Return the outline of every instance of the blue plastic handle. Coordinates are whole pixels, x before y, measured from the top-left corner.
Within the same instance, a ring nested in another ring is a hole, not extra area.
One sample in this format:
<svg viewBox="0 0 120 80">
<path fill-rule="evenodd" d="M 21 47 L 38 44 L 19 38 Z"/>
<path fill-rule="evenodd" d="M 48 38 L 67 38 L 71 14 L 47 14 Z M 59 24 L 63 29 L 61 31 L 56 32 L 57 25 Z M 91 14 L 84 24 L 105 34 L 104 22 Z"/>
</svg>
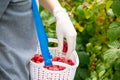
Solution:
<svg viewBox="0 0 120 80">
<path fill-rule="evenodd" d="M 37 33 L 39 42 L 40 44 L 40 46 L 43 58 L 44 58 L 44 60 L 45 64 L 44 62 L 45 66 L 48 65 L 52 65 L 52 59 L 51 61 L 52 57 L 50 54 L 48 47 L 48 38 L 46 33 L 45 32 L 43 24 L 41 19 L 40 14 L 38 10 L 37 3 L 36 5 L 36 0 L 32 0 L 32 7 L 33 15 L 35 23 Z"/>
</svg>

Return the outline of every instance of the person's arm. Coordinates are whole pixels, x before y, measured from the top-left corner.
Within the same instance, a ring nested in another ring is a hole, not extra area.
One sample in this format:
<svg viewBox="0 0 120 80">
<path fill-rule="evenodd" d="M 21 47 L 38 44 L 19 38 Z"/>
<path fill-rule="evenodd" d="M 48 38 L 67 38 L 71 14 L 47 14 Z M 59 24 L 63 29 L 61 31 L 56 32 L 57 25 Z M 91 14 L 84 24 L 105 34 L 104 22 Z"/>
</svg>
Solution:
<svg viewBox="0 0 120 80">
<path fill-rule="evenodd" d="M 73 25 L 65 9 L 63 9 L 59 2 L 57 1 L 59 0 L 39 0 L 40 4 L 50 12 L 52 13 L 56 20 L 56 31 L 58 40 L 58 44 L 59 52 L 61 52 L 62 54 L 63 44 L 64 38 L 66 38 L 68 45 L 68 50 L 66 54 L 66 58 L 69 58 L 71 56 L 71 52 L 72 54 L 74 50 L 75 52 L 76 41 L 76 37 L 77 33 L 76 30 L 75 30 Z"/>
<path fill-rule="evenodd" d="M 45 8 L 50 12 L 53 13 L 54 8 L 57 7 L 61 7 L 60 2 L 59 4 L 58 0 L 39 0 L 40 5 L 41 5 Z"/>
</svg>

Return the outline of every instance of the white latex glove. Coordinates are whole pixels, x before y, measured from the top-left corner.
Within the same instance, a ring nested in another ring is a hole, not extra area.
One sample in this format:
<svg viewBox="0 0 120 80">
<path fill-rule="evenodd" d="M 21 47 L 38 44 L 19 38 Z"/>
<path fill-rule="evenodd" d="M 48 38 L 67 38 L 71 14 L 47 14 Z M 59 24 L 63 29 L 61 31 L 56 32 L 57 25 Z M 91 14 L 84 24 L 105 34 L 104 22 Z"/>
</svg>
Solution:
<svg viewBox="0 0 120 80">
<path fill-rule="evenodd" d="M 61 52 L 62 54 L 63 44 L 64 38 L 66 38 L 68 46 L 68 50 L 66 54 L 66 58 L 69 58 L 75 49 L 76 45 L 76 37 L 77 33 L 68 15 L 66 11 L 66 10 L 61 7 L 56 7 L 55 9 L 54 7 L 53 14 L 56 20 L 56 32 L 58 40 L 58 46 L 59 52 Z"/>
</svg>

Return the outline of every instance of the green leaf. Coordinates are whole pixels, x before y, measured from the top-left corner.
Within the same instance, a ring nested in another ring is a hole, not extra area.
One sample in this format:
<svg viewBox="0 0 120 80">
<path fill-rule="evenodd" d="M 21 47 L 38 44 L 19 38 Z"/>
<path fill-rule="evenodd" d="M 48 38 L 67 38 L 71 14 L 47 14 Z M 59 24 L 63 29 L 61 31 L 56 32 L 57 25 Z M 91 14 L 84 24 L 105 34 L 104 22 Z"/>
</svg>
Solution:
<svg viewBox="0 0 120 80">
<path fill-rule="evenodd" d="M 91 71 L 91 76 L 92 80 L 97 80 L 97 73 L 98 72 L 94 71 L 92 73 Z"/>
<path fill-rule="evenodd" d="M 83 9 L 81 5 L 80 5 L 76 8 L 75 13 L 77 16 L 79 21 L 80 20 L 81 21 L 85 19 L 85 14 Z"/>
<path fill-rule="evenodd" d="M 117 53 L 116 53 L 119 58 L 120 58 L 120 50 L 119 48 Z"/>
<path fill-rule="evenodd" d="M 120 36 L 120 22 L 113 22 L 109 27 L 108 34 L 108 38 L 111 40 L 109 41 L 113 41 L 119 38 Z"/>
<path fill-rule="evenodd" d="M 89 71 L 88 70 L 84 68 L 80 68 L 80 69 L 79 73 L 82 79 L 85 80 L 85 78 L 89 77 Z"/>
<path fill-rule="evenodd" d="M 91 17 L 92 11 L 88 10 L 84 10 L 85 15 L 86 19 L 89 19 Z"/>
<path fill-rule="evenodd" d="M 103 58 L 106 64 L 107 69 L 108 68 L 111 67 L 111 66 L 118 57 L 117 54 L 117 52 L 120 50 L 116 49 L 108 49 L 105 53 L 104 51 L 104 55 Z"/>
<path fill-rule="evenodd" d="M 55 34 L 54 33 L 50 33 L 49 31 L 48 36 L 50 38 L 54 38 L 55 36 Z"/>
<path fill-rule="evenodd" d="M 114 75 L 114 76 L 113 80 L 120 80 L 120 71 L 116 71 Z"/>
<path fill-rule="evenodd" d="M 85 80 L 85 78 L 89 77 L 89 73 L 88 69 L 84 68 L 80 68 L 78 67 L 76 71 L 75 77 L 74 80 Z"/>
<path fill-rule="evenodd" d="M 120 16 L 120 0 L 113 0 L 112 8 L 113 12 L 116 16 Z"/>
<path fill-rule="evenodd" d="M 114 41 L 111 43 L 107 45 L 111 48 L 118 48 L 116 49 L 120 48 L 120 42 L 118 41 Z"/>
<path fill-rule="evenodd" d="M 74 79 L 75 80 L 82 80 L 79 73 L 80 71 L 79 67 L 78 69 L 77 67 L 76 73 Z"/>
<path fill-rule="evenodd" d="M 55 22 L 55 18 L 52 16 L 50 16 L 48 20 L 48 24 L 50 25 L 54 23 Z"/>
<path fill-rule="evenodd" d="M 102 48 L 102 46 L 100 46 L 96 45 L 95 47 L 94 45 L 93 51 L 94 49 L 94 53 L 96 53 L 100 52 L 100 51 Z"/>
<path fill-rule="evenodd" d="M 89 57 L 86 52 L 78 52 L 78 54 L 80 61 L 80 66 L 83 67 L 88 65 L 89 63 Z"/>
<path fill-rule="evenodd" d="M 112 0 L 108 0 L 106 4 L 106 8 L 107 10 L 110 9 L 111 6 L 113 2 Z"/>
<path fill-rule="evenodd" d="M 120 59 L 118 59 L 115 63 L 115 70 L 120 71 Z M 119 72 L 119 74 L 120 74 L 120 73 Z"/>
<path fill-rule="evenodd" d="M 76 19 L 72 16 L 70 16 L 70 18 L 73 24 L 77 23 L 76 22 Z"/>
<path fill-rule="evenodd" d="M 95 30 L 95 28 L 92 23 L 88 24 L 85 24 L 85 30 L 83 31 L 87 31 L 85 32 L 90 33 L 88 34 L 92 36 L 94 34 Z M 92 19 L 91 21 L 93 21 Z"/>
<path fill-rule="evenodd" d="M 96 65 L 96 70 L 99 78 L 103 76 L 105 72 L 105 65 L 102 63 L 98 63 L 97 67 Z"/>
<path fill-rule="evenodd" d="M 48 11 L 44 10 L 43 9 L 40 13 L 41 18 L 44 19 L 45 19 L 49 17 L 49 15 Z"/>
</svg>

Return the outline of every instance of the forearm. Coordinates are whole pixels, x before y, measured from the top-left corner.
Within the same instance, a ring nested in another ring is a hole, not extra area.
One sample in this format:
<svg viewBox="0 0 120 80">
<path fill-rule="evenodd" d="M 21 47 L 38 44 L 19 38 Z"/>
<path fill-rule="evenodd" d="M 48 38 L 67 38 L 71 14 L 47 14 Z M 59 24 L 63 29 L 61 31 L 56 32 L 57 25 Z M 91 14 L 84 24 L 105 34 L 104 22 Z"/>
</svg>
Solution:
<svg viewBox="0 0 120 80">
<path fill-rule="evenodd" d="M 40 5 L 41 5 L 51 13 L 52 13 L 55 7 L 61 7 L 61 6 L 58 0 L 39 0 Z"/>
</svg>

